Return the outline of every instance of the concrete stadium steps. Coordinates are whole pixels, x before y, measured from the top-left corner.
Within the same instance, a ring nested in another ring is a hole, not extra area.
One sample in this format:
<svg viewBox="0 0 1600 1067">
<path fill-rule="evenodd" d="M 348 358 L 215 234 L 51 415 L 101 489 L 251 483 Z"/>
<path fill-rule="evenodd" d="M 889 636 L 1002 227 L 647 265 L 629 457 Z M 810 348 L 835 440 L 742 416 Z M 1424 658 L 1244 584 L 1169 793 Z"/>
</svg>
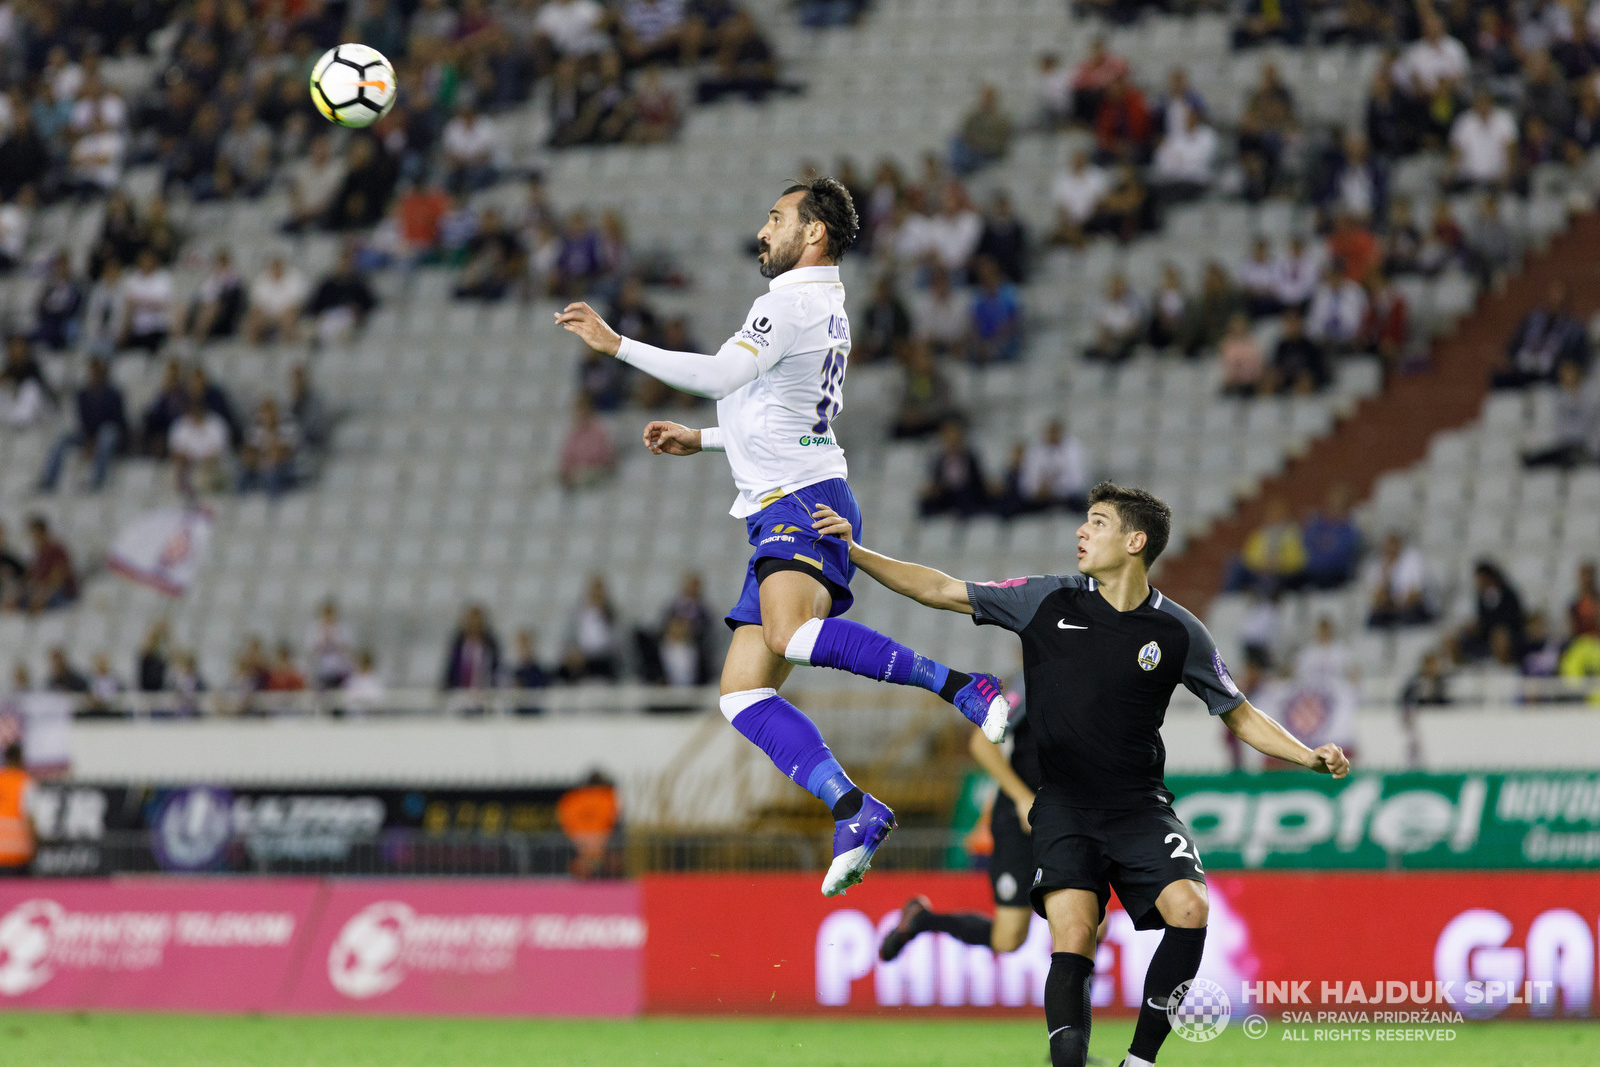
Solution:
<svg viewBox="0 0 1600 1067">
<path fill-rule="evenodd" d="M 1580 311 L 1585 317 L 1600 309 L 1600 262 L 1592 253 L 1600 244 L 1600 213 L 1588 211 L 1525 263 L 1524 270 L 1500 291 L 1486 295 L 1452 332 L 1434 343 L 1431 370 L 1395 380 L 1385 392 L 1364 402 L 1349 418 L 1276 477 L 1265 480 L 1258 492 L 1162 568 L 1161 581 L 1171 596 L 1201 609 L 1217 593 L 1226 562 L 1260 520 L 1267 499 L 1284 498 L 1299 510 L 1318 505 L 1335 482 L 1348 483 L 1358 499 L 1366 497 L 1384 472 L 1402 469 L 1424 457 L 1435 435 L 1468 422 L 1478 415 L 1487 392 L 1489 371 L 1502 357 L 1505 343 L 1522 314 L 1542 299 L 1551 282 L 1561 278 L 1570 284 Z"/>
</svg>

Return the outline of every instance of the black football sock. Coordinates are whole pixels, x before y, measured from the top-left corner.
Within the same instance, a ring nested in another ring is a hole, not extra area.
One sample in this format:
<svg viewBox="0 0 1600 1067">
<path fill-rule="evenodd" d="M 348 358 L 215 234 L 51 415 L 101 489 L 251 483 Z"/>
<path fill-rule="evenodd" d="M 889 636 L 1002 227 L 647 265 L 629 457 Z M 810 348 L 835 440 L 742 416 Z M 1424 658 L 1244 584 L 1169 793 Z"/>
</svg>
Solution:
<svg viewBox="0 0 1600 1067">
<path fill-rule="evenodd" d="M 1206 929 L 1168 927 L 1150 962 L 1144 987 L 1144 1002 L 1141 1006 L 1134 1036 L 1129 1049 L 1130 1055 L 1153 1063 L 1162 1044 L 1170 1032 L 1170 1020 L 1164 1007 L 1158 1010 L 1152 1003 L 1165 1006 L 1176 987 L 1195 978 L 1200 965 L 1206 936 Z"/>
<path fill-rule="evenodd" d="M 864 802 L 864 794 L 859 787 L 852 787 L 849 791 L 843 794 L 831 808 L 831 813 L 835 823 L 852 817 L 860 811 Z"/>
<path fill-rule="evenodd" d="M 1094 964 L 1091 958 L 1074 953 L 1054 952 L 1045 987 L 1045 1010 L 1052 1067 L 1086 1067 L 1092 1018 L 1091 1009 L 1091 992 Z"/>
<path fill-rule="evenodd" d="M 974 913 L 938 913 L 924 910 L 913 920 L 912 929 L 918 932 L 929 931 L 946 933 L 967 944 L 986 946 L 990 945 L 992 936 L 992 921 L 989 917 Z"/>
<path fill-rule="evenodd" d="M 945 681 L 939 690 L 940 697 L 950 703 L 954 703 L 956 693 L 972 682 L 972 675 L 950 669 Z"/>
</svg>

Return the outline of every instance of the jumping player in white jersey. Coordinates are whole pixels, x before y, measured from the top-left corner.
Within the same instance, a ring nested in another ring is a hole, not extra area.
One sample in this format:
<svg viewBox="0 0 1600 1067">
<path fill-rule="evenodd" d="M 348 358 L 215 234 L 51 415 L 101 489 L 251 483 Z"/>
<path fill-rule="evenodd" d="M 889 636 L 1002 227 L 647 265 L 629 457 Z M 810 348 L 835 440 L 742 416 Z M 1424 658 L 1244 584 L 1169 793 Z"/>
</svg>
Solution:
<svg viewBox="0 0 1600 1067">
<path fill-rule="evenodd" d="M 745 519 L 753 551 L 740 601 L 726 618 L 734 632 L 721 680 L 721 710 L 737 729 L 766 752 L 778 768 L 829 806 L 836 822 L 834 856 L 821 891 L 831 897 L 858 883 L 895 822 L 891 809 L 853 785 L 808 717 L 776 693 L 795 665 L 825 666 L 941 694 L 997 743 L 1004 735 L 1009 708 L 996 677 L 954 671 L 862 625 L 839 618 L 854 602 L 848 585 L 855 572 L 845 541 L 817 533 L 812 512 L 821 505 L 849 518 L 859 531 L 861 514 L 846 480 L 848 467 L 833 430 L 843 406 L 842 388 L 851 342 L 837 262 L 856 237 L 859 222 L 848 190 L 827 177 L 785 189 L 757 236 L 761 274 L 770 280 L 769 292 L 756 299 L 742 328 L 713 355 L 665 351 L 618 335 L 585 303 L 572 303 L 555 320 L 597 351 L 612 355 L 671 386 L 718 401 L 718 425 L 700 430 L 658 420 L 644 428 L 644 444 L 656 455 L 688 456 L 701 451 L 725 451 L 739 493 L 730 514 Z"/>
</svg>

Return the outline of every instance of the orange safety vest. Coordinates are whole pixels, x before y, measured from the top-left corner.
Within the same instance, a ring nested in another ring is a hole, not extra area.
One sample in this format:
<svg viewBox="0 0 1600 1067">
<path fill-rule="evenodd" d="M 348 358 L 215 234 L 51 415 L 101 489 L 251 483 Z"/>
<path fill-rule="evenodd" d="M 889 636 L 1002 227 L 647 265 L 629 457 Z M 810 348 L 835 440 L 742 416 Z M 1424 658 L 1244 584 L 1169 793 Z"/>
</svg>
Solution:
<svg viewBox="0 0 1600 1067">
<path fill-rule="evenodd" d="M 30 776 L 20 768 L 0 767 L 0 866 L 20 866 L 31 862 L 34 852 L 34 840 L 24 806 L 25 793 L 31 782 Z"/>
<path fill-rule="evenodd" d="M 563 795 L 557 805 L 557 819 L 564 832 L 571 838 L 608 836 L 615 827 L 619 812 L 614 788 L 604 785 L 578 787 Z"/>
</svg>

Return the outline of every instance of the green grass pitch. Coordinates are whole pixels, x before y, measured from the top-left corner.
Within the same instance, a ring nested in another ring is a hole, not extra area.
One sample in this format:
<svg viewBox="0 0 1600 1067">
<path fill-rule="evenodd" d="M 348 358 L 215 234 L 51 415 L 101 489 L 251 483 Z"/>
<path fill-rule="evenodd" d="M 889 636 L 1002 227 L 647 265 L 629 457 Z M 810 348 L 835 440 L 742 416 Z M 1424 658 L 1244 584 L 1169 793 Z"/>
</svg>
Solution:
<svg viewBox="0 0 1600 1067">
<path fill-rule="evenodd" d="M 0 1063 L 45 1067 L 505 1067 L 696 1067 L 725 1064 L 741 1067 L 1014 1067 L 1041 1067 L 1045 1057 L 1040 1023 L 892 1020 L 653 1019 L 621 1021 L 472 1020 L 73 1014 L 0 1012 Z M 1463 1024 L 1449 1044 L 1284 1042 L 1276 1024 L 1262 1040 L 1249 1040 L 1234 1027 L 1209 1044 L 1198 1045 L 1171 1038 L 1163 1050 L 1161 1067 L 1351 1067 L 1508 1067 L 1593 1064 L 1600 1044 L 1600 1023 L 1511 1023 Z M 1132 1032 L 1131 1022 L 1105 1020 L 1094 1025 L 1094 1055 L 1119 1063 Z"/>
</svg>

